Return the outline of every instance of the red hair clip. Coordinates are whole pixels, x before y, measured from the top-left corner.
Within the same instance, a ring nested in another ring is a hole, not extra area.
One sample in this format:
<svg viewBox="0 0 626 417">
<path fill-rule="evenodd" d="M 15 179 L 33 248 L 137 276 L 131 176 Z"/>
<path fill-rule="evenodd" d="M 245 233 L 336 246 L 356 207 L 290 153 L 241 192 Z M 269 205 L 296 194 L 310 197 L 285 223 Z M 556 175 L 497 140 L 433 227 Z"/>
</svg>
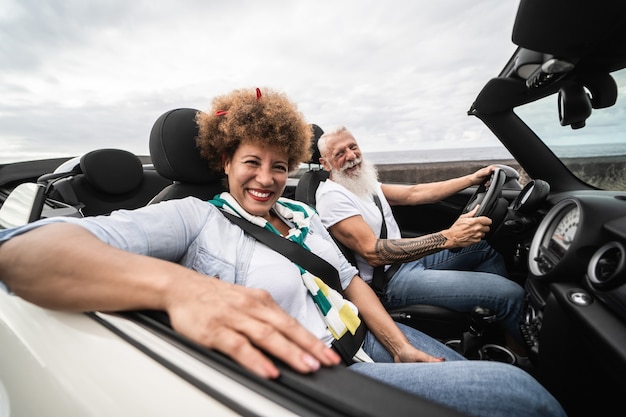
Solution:
<svg viewBox="0 0 626 417">
<path fill-rule="evenodd" d="M 258 88 L 256 88 L 256 95 L 257 101 L 262 97 L 261 90 Z"/>
</svg>

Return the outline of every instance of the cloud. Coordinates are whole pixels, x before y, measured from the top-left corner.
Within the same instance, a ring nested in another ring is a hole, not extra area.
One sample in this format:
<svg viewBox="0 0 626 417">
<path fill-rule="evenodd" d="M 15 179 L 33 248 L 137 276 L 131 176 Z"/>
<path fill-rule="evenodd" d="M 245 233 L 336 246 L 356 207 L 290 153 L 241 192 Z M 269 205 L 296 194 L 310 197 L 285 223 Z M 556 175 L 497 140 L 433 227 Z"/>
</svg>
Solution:
<svg viewBox="0 0 626 417">
<path fill-rule="evenodd" d="M 329 128 L 342 123 L 353 130 L 366 150 L 418 149 L 480 144 L 490 136 L 476 119 L 465 114 L 483 84 L 503 67 L 515 47 L 509 40 L 517 2 L 496 0 L 429 2 L 407 2 L 395 5 L 373 1 L 252 1 L 209 2 L 201 0 L 85 2 L 81 0 L 57 0 L 51 3 L 32 0 L 3 0 L 0 22 L 0 145 L 12 152 L 39 150 L 42 154 L 78 154 L 99 147 L 118 147 L 147 154 L 149 129 L 160 114 L 175 107 L 208 108 L 212 97 L 242 87 L 270 86 L 288 93 L 310 121 Z"/>
</svg>

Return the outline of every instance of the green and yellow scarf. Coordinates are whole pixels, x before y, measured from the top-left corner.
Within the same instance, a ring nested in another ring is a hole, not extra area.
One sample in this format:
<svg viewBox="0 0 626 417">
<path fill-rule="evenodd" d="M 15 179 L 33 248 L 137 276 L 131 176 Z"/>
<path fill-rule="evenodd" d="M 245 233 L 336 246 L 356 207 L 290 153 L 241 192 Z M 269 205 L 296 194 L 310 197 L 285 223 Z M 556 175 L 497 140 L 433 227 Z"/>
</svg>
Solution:
<svg viewBox="0 0 626 417">
<path fill-rule="evenodd" d="M 362 321 L 341 294 L 326 284 L 323 280 L 296 264 L 300 271 L 303 282 L 309 293 L 322 315 L 329 330 L 334 338 L 338 340 L 347 332 L 354 334 Z M 286 238 L 291 240 L 309 250 L 304 241 L 309 229 L 311 216 L 314 214 L 314 210 L 308 206 L 288 199 L 280 198 L 273 208 L 280 216 L 294 224 L 295 228 L 292 228 Z M 224 192 L 208 201 L 219 208 L 279 235 L 281 234 L 272 224 L 262 217 L 251 215 L 244 210 L 229 193 Z M 372 361 L 361 349 L 355 356 L 355 360 L 362 361 Z"/>
</svg>

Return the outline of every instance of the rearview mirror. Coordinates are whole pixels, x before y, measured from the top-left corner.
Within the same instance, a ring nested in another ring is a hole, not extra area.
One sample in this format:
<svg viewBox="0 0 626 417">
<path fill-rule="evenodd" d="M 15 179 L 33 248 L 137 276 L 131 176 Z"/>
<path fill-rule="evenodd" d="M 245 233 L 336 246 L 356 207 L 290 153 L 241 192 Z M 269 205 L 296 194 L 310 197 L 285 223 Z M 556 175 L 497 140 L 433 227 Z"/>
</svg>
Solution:
<svg viewBox="0 0 626 417">
<path fill-rule="evenodd" d="M 559 121 L 562 126 L 570 125 L 572 129 L 578 129 L 584 127 L 587 119 L 590 115 L 592 110 L 591 98 L 582 85 L 576 84 L 570 84 L 560 88 L 558 95 L 558 101 Z"/>
</svg>

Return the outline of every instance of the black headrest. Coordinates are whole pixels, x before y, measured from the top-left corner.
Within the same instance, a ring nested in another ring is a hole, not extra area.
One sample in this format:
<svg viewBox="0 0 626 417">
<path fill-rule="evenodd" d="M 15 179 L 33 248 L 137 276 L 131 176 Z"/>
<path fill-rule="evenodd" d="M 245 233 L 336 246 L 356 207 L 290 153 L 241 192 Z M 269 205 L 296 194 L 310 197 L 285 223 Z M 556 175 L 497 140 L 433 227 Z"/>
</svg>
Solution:
<svg viewBox="0 0 626 417">
<path fill-rule="evenodd" d="M 218 174 L 210 169 L 207 161 L 201 157 L 195 141 L 198 131 L 195 119 L 198 110 L 189 108 L 181 108 L 168 111 L 157 119 L 151 131 L 149 147 L 151 158 L 155 168 L 160 175 L 174 181 L 199 184 L 214 182 L 223 177 L 223 174 Z"/>
<path fill-rule="evenodd" d="M 80 158 L 80 167 L 82 172 L 89 183 L 96 188 L 104 192 L 111 194 L 121 194 L 132 191 L 142 183 L 143 179 L 143 168 L 140 159 L 132 153 L 124 150 L 116 149 L 99 149 L 87 153 Z"/>
<path fill-rule="evenodd" d="M 313 135 L 311 148 L 312 152 L 312 156 L 309 163 L 314 164 L 319 164 L 319 160 L 321 157 L 320 152 L 317 146 L 317 143 L 319 139 L 324 133 L 321 127 L 315 124 L 311 124 L 313 131 Z"/>
</svg>

